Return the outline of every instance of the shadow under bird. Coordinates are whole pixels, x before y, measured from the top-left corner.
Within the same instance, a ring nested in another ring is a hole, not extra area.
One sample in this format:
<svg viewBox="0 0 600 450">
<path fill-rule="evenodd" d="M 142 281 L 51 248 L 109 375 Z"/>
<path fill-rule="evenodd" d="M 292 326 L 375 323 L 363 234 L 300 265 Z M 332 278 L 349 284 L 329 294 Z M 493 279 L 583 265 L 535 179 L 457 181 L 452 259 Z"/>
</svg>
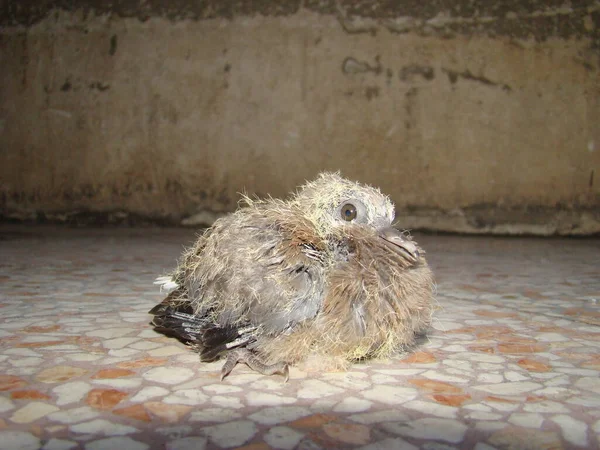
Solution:
<svg viewBox="0 0 600 450">
<path fill-rule="evenodd" d="M 387 357 L 412 345 L 416 335 L 424 332 L 430 324 L 433 307 L 433 278 L 422 250 L 414 240 L 392 227 L 395 215 L 393 203 L 376 188 L 347 180 L 334 173 L 323 173 L 285 200 L 274 199 L 258 200 L 243 197 L 244 205 L 235 212 L 216 221 L 182 256 L 177 267 L 171 274 L 156 280 L 169 295 L 151 310 L 155 329 L 190 344 L 199 352 L 201 361 L 212 361 L 225 356 L 221 379 L 227 376 L 238 362 L 246 363 L 252 369 L 263 374 L 280 373 L 288 378 L 288 364 L 299 364 L 310 370 L 343 370 L 354 361 L 371 358 Z"/>
</svg>

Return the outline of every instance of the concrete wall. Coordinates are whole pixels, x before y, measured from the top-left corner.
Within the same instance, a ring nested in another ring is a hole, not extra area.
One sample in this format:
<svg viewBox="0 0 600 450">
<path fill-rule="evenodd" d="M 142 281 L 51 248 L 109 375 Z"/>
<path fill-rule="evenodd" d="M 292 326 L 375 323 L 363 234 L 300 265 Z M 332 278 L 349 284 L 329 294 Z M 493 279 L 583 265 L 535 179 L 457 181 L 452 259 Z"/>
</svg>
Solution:
<svg viewBox="0 0 600 450">
<path fill-rule="evenodd" d="M 458 0 L 446 8 L 446 2 L 384 1 L 294 2 L 119 2 L 78 1 L 3 2 L 0 14 L 0 213 L 4 218 L 68 220 L 78 217 L 140 218 L 176 222 L 200 212 L 218 213 L 234 209 L 240 191 L 281 196 L 321 170 L 341 170 L 347 177 L 378 185 L 396 201 L 401 226 L 465 232 L 590 234 L 600 232 L 600 2 L 513 1 L 501 2 Z"/>
</svg>

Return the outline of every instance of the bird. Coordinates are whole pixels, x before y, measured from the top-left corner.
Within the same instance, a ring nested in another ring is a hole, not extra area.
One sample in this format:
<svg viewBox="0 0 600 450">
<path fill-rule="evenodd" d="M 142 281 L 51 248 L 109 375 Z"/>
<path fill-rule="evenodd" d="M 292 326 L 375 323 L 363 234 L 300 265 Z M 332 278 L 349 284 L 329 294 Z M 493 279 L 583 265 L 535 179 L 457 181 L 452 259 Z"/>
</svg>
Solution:
<svg viewBox="0 0 600 450">
<path fill-rule="evenodd" d="M 425 334 L 430 325 L 434 308 L 434 278 L 423 250 L 409 234 L 394 227 L 395 208 L 390 198 L 375 187 L 344 179 L 339 172 L 323 172 L 284 199 L 242 196 L 237 210 L 217 220 L 197 238 L 194 244 L 184 250 L 174 271 L 155 280 L 167 297 L 148 312 L 153 315 L 151 325 L 160 333 L 178 338 L 199 353 L 201 362 L 210 362 L 223 358 L 221 381 L 241 362 L 256 372 L 267 375 L 282 374 L 288 381 L 290 364 L 320 371 L 347 370 L 352 363 L 374 358 L 387 358 L 413 347 L 417 336 Z"/>
</svg>

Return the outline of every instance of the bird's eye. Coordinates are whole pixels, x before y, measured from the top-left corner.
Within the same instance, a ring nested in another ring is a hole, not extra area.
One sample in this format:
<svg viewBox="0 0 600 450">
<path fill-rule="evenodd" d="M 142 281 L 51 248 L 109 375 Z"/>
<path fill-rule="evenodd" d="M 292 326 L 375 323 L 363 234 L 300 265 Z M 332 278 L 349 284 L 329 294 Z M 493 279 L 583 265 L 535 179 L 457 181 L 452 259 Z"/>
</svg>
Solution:
<svg viewBox="0 0 600 450">
<path fill-rule="evenodd" d="M 341 210 L 341 214 L 342 218 L 346 221 L 350 221 L 354 220 L 357 216 L 357 210 L 355 206 L 353 204 L 347 203 L 342 206 Z"/>
</svg>

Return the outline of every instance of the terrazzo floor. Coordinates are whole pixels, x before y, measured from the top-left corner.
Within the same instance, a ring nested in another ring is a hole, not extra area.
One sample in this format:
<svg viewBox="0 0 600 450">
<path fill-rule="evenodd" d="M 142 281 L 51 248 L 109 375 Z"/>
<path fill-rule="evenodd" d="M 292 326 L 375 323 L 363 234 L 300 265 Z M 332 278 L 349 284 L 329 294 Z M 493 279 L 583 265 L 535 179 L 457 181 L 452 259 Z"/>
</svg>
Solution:
<svg viewBox="0 0 600 450">
<path fill-rule="evenodd" d="M 192 242 L 195 231 L 176 229 L 72 229 L 2 226 L 0 236 L 0 449 L 65 449 L 110 450 L 242 448 L 246 450 L 344 448 L 383 449 L 532 449 L 599 448 L 600 430 L 600 239 L 521 239 L 438 236 L 417 236 L 437 276 L 439 309 L 432 330 L 415 353 L 388 360 L 354 365 L 348 373 L 307 374 L 292 368 L 288 384 L 280 376 L 264 377 L 239 364 L 224 382 L 218 381 L 221 363 L 201 364 L 195 354 L 178 342 L 155 333 L 148 325 L 147 311 L 163 297 L 152 283 L 155 276 L 172 268 L 184 244 Z"/>
</svg>

